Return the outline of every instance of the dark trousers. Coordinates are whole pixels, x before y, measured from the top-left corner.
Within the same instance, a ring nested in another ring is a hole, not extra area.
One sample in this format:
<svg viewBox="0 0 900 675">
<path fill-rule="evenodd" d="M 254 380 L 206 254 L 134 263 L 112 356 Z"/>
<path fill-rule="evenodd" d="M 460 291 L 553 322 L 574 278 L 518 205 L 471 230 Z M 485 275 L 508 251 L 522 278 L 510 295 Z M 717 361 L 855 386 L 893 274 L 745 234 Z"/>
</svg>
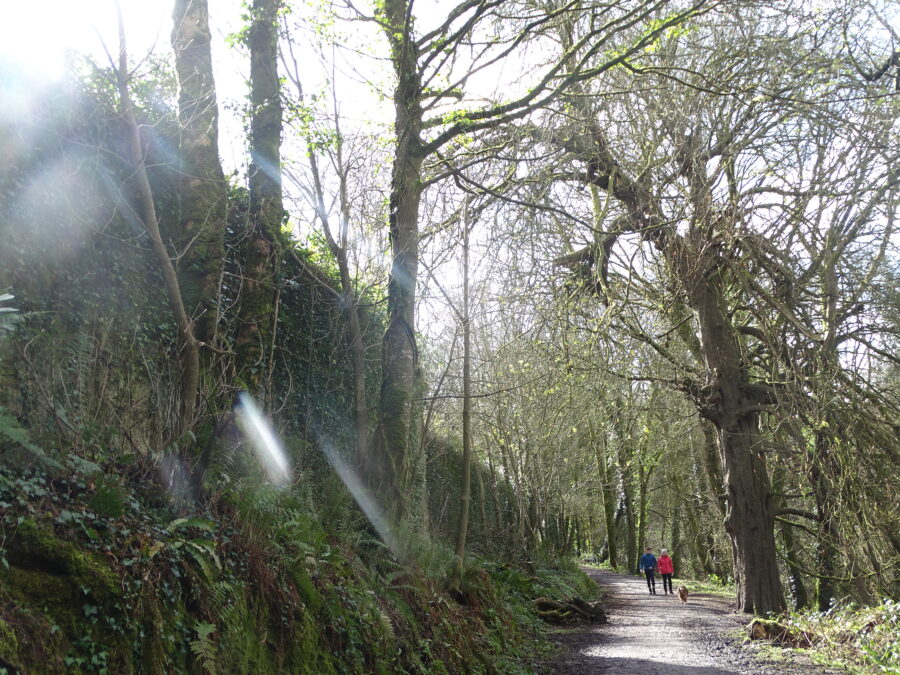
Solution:
<svg viewBox="0 0 900 675">
<path fill-rule="evenodd" d="M 655 592 L 655 572 L 654 568 L 647 568 L 644 570 L 647 580 L 648 589 Z"/>
<path fill-rule="evenodd" d="M 661 574 L 664 588 L 664 592 L 673 593 L 672 586 L 672 578 L 673 574 L 669 573 L 669 574 L 665 573 Z"/>
</svg>

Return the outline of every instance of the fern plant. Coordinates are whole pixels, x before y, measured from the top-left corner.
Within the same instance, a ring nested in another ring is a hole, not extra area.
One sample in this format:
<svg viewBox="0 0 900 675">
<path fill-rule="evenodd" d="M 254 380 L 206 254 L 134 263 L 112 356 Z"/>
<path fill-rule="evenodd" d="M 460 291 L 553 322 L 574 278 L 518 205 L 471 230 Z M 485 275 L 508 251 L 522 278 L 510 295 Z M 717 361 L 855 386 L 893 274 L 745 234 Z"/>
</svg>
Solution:
<svg viewBox="0 0 900 675">
<path fill-rule="evenodd" d="M 211 637 L 216 631 L 216 625 L 211 623 L 197 622 L 194 627 L 197 633 L 197 639 L 192 641 L 190 644 L 191 651 L 196 657 L 204 672 L 213 675 L 216 673 L 216 662 L 217 650 L 215 642 Z"/>
</svg>

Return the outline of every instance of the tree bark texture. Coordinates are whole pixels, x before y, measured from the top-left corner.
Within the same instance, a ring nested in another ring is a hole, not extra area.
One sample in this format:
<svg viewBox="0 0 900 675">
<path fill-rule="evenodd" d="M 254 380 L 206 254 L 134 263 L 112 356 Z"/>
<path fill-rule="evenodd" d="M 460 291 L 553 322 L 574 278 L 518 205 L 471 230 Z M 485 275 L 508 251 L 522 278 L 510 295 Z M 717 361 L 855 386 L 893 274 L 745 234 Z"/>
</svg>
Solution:
<svg viewBox="0 0 900 675">
<path fill-rule="evenodd" d="M 630 462 L 633 451 L 631 447 L 630 430 L 626 428 L 626 422 L 620 418 L 617 422 L 617 436 L 616 440 L 618 465 L 621 481 L 621 489 L 620 496 L 625 522 L 625 569 L 637 573 L 639 560 L 637 529 L 633 490 L 633 475 Z M 620 402 L 617 408 L 620 412 L 625 410 L 624 403 Z"/>
<path fill-rule="evenodd" d="M 415 333 L 415 310 L 419 247 L 418 228 L 418 212 L 421 194 L 422 142 L 421 80 L 418 65 L 418 56 L 406 0 L 387 0 L 384 4 L 384 14 L 397 82 L 394 94 L 395 118 L 395 144 L 388 219 L 392 262 L 388 285 L 388 324 L 382 342 L 382 381 L 380 397 L 380 438 L 379 469 L 381 488 L 397 518 L 407 520 L 415 516 L 411 512 L 418 482 L 415 435 L 418 426 L 414 420 L 418 357 Z"/>
<path fill-rule="evenodd" d="M 798 611 L 804 609 L 808 606 L 808 595 L 806 585 L 803 578 L 802 568 L 799 562 L 800 558 L 800 547 L 795 539 L 793 530 L 794 526 L 790 521 L 779 519 L 778 528 L 784 552 L 788 575 L 788 590 L 793 610 Z M 774 492 L 784 494 L 787 488 L 784 469 L 777 465 L 773 468 L 772 483 Z M 778 498 L 778 507 L 782 509 L 785 505 L 784 498 Z"/>
<path fill-rule="evenodd" d="M 825 432 L 820 430 L 814 435 L 815 453 L 810 470 L 810 475 L 816 506 L 816 510 L 819 521 L 819 527 L 816 545 L 816 556 L 818 564 L 818 578 L 816 582 L 816 602 L 818 610 L 823 612 L 830 609 L 836 594 L 834 583 L 837 572 L 839 554 L 837 548 L 838 538 L 837 515 L 834 510 L 830 496 L 830 489 L 821 464 L 826 461 L 830 450 L 830 439 L 825 437 Z"/>
<path fill-rule="evenodd" d="M 824 303 L 824 337 L 817 360 L 817 377 L 815 382 L 824 415 L 823 423 L 815 430 L 813 442 L 813 455 L 809 470 L 819 524 L 816 548 L 819 575 L 816 584 L 816 601 L 819 612 L 830 610 L 836 595 L 834 581 L 838 571 L 840 532 L 838 524 L 838 510 L 829 480 L 829 474 L 833 476 L 839 472 L 838 463 L 834 459 L 833 434 L 838 433 L 841 424 L 828 413 L 828 405 L 823 402 L 832 396 L 833 384 L 830 375 L 839 369 L 837 346 L 837 306 L 839 293 L 834 257 L 830 257 L 824 266 L 822 276 L 822 292 Z M 826 237 L 825 250 L 833 250 L 837 245 L 832 231 Z"/>
<path fill-rule="evenodd" d="M 280 145 L 282 130 L 282 111 L 277 64 L 277 15 L 281 0 L 252 0 L 249 45 L 251 59 L 250 82 L 251 127 L 250 134 L 249 201 L 248 219 L 241 244 L 244 265 L 236 343 L 238 375 L 242 385 L 254 394 L 262 391 L 267 349 L 271 343 L 276 291 L 276 279 L 279 257 L 279 234 L 284 215 L 282 196 Z"/>
<path fill-rule="evenodd" d="M 722 263 L 716 258 L 715 247 L 708 246 L 694 229 L 687 237 L 672 237 L 666 247 L 675 270 L 685 289 L 689 305 L 696 315 L 707 379 L 702 395 L 701 411 L 716 426 L 718 447 L 721 455 L 727 497 L 725 519 L 725 528 L 731 538 L 739 608 L 745 613 L 779 611 L 785 608 L 774 539 L 775 511 L 761 442 L 759 393 L 751 386 L 736 332 L 729 317 L 723 293 Z"/>
<path fill-rule="evenodd" d="M 207 0 L 176 0 L 173 13 L 173 29 L 171 37 L 178 87 L 178 116 L 180 128 L 178 162 L 178 213 L 177 244 L 181 257 L 178 268 L 179 282 L 186 309 L 194 323 L 197 340 L 209 342 L 213 340 L 217 324 L 219 286 L 224 258 L 227 186 L 218 155 L 218 111 L 210 48 Z"/>
</svg>

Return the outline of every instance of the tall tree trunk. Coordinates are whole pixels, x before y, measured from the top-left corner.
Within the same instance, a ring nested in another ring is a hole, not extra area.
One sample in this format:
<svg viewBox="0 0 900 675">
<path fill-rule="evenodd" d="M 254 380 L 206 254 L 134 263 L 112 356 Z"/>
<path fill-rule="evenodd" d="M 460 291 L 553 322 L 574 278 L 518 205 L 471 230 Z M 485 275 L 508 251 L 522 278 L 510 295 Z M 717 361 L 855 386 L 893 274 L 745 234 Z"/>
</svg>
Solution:
<svg viewBox="0 0 900 675">
<path fill-rule="evenodd" d="M 606 437 L 604 432 L 603 435 L 597 434 L 595 442 L 597 466 L 600 483 L 606 533 L 608 554 L 611 567 L 617 570 L 618 560 L 617 533 L 615 519 L 616 505 L 616 494 L 614 477 L 610 468 L 606 450 Z"/>
<path fill-rule="evenodd" d="M 826 402 L 833 394 L 831 374 L 840 368 L 837 351 L 837 307 L 839 292 L 834 257 L 830 255 L 823 267 L 822 282 L 824 323 L 823 330 L 824 338 L 820 348 L 815 385 L 818 390 L 823 419 L 814 432 L 813 455 L 810 465 L 810 474 L 819 526 L 816 548 L 819 571 L 816 587 L 816 601 L 819 612 L 831 609 L 836 594 L 834 584 L 838 569 L 839 553 L 839 538 L 838 513 L 828 475 L 837 472 L 837 463 L 834 459 L 833 435 L 839 433 L 840 425 L 828 412 L 829 406 Z M 830 231 L 826 237 L 825 250 L 830 251 L 835 247 L 834 232 Z"/>
<path fill-rule="evenodd" d="M 673 564 L 673 576 L 680 576 L 682 573 L 681 552 L 682 548 L 681 535 L 681 520 L 682 502 L 680 499 L 676 499 L 672 514 L 672 526 L 671 545 L 672 551 L 671 556 Z M 690 510 L 689 507 L 683 510 Z"/>
<path fill-rule="evenodd" d="M 712 249 L 693 231 L 686 239 L 679 239 L 670 254 L 687 293 L 689 305 L 696 314 L 707 376 L 706 390 L 703 394 L 702 412 L 716 427 L 727 495 L 725 519 L 725 528 L 731 538 L 739 608 L 745 613 L 781 611 L 785 606 L 778 568 L 774 536 L 775 511 L 762 447 L 759 414 L 762 393 L 750 384 L 743 355 L 722 295 L 723 266 Z"/>
<path fill-rule="evenodd" d="M 463 330 L 463 399 L 462 422 L 463 446 L 462 486 L 460 498 L 460 514 L 456 546 L 456 571 L 460 578 L 462 576 L 469 517 L 471 488 L 471 467 L 472 445 L 471 422 L 471 341 L 469 297 L 469 237 L 468 202 L 463 207 L 463 304 L 462 312 Z"/>
<path fill-rule="evenodd" d="M 643 551 L 646 547 L 647 525 L 648 488 L 651 471 L 646 464 L 642 464 L 638 470 L 638 485 L 639 489 L 638 500 L 638 521 L 637 544 L 637 551 Z"/>
<path fill-rule="evenodd" d="M 616 484 L 615 477 L 606 454 L 606 434 L 602 435 L 597 445 L 597 469 L 600 474 L 601 488 L 603 496 L 603 519 L 606 524 L 606 538 L 609 551 L 609 563 L 613 569 L 618 569 L 619 561 L 619 548 L 618 533 L 616 525 Z"/>
<path fill-rule="evenodd" d="M 480 522 L 478 530 L 479 534 L 483 539 L 489 528 L 489 520 L 487 506 L 488 496 L 485 483 L 483 467 L 480 466 L 476 468 L 475 475 L 478 483 L 479 493 L 479 506 Z M 495 523 L 497 519 L 495 514 L 494 518 Z"/>
<path fill-rule="evenodd" d="M 797 610 L 805 609 L 808 605 L 808 595 L 798 560 L 799 556 L 799 550 L 793 535 L 793 526 L 788 523 L 780 522 L 779 527 L 782 542 L 784 546 L 788 571 L 789 592 L 792 600 L 792 609 Z"/>
<path fill-rule="evenodd" d="M 785 520 L 779 520 L 778 528 L 785 553 L 788 575 L 788 591 L 790 595 L 793 610 L 802 610 L 808 606 L 808 595 L 799 561 L 799 548 L 794 537 L 793 525 Z M 787 489 L 784 470 L 777 465 L 773 468 L 772 483 L 774 493 L 784 494 Z M 783 498 L 779 498 L 779 508 L 785 504 Z"/>
<path fill-rule="evenodd" d="M 830 488 L 821 464 L 827 460 L 831 441 L 825 437 L 825 431 L 820 430 L 815 433 L 814 441 L 815 453 L 810 469 L 810 475 L 819 523 L 819 527 L 816 544 L 816 556 L 818 564 L 818 573 L 816 583 L 816 604 L 819 611 L 830 610 L 836 595 L 834 583 L 837 573 L 839 555 L 837 546 L 838 538 L 837 515 L 832 507 L 832 501 L 830 497 Z"/>
<path fill-rule="evenodd" d="M 412 510 L 419 477 L 415 475 L 418 463 L 412 455 L 417 447 L 414 437 L 416 426 L 414 419 L 418 356 L 415 332 L 415 309 L 418 266 L 418 210 L 421 196 L 422 130 L 421 86 L 417 48 L 412 30 L 411 8 L 407 0 L 386 0 L 383 5 L 383 15 L 397 81 L 394 93 L 395 121 L 395 143 L 388 216 L 392 263 L 388 285 L 388 324 L 382 343 L 382 381 L 380 403 L 381 487 L 396 517 L 401 520 L 414 520 Z"/>
<path fill-rule="evenodd" d="M 675 481 L 675 487 L 677 492 L 684 495 L 684 513 L 687 526 L 687 543 L 694 554 L 691 558 L 692 568 L 697 577 L 705 578 L 714 573 L 719 573 L 714 568 L 712 562 L 715 556 L 715 542 L 709 531 L 708 526 L 709 487 L 701 465 L 703 458 L 696 458 L 696 454 L 698 450 L 702 453 L 704 444 L 700 444 L 699 448 L 695 450 L 695 461 L 692 462 L 691 477 L 688 484 L 689 488 L 683 490 L 680 481 Z"/>
<path fill-rule="evenodd" d="M 197 339 L 204 342 L 213 342 L 217 326 L 219 285 L 223 266 L 227 187 L 218 153 L 218 110 L 211 58 L 207 0 L 176 0 L 173 12 L 173 30 L 171 36 L 178 87 L 179 146 L 178 185 L 178 227 L 176 238 L 181 256 L 178 269 L 179 283 L 186 310 L 193 319 Z"/>
<path fill-rule="evenodd" d="M 283 215 L 280 148 L 282 129 L 282 111 L 278 71 L 277 16 L 281 0 L 252 0 L 251 23 L 248 37 L 251 61 L 250 78 L 251 119 L 250 124 L 249 209 L 242 245 L 244 266 L 236 342 L 239 377 L 242 385 L 256 395 L 263 393 L 264 378 L 267 368 L 267 350 L 271 349 L 276 301 L 276 277 L 279 260 L 279 238 Z"/>
<path fill-rule="evenodd" d="M 638 569 L 637 527 L 634 504 L 632 478 L 632 472 L 629 461 L 630 457 L 629 448 L 631 443 L 628 430 L 624 428 L 625 424 L 620 420 L 617 426 L 617 452 L 618 466 L 621 479 L 621 501 L 625 523 L 626 532 L 625 541 L 625 549 L 626 557 L 624 566 L 627 571 L 637 573 Z M 622 411 L 624 404 L 620 403 L 618 409 Z"/>
<path fill-rule="evenodd" d="M 691 501 L 686 506 L 684 510 L 690 543 L 695 555 L 696 564 L 694 568 L 698 575 L 708 576 L 714 572 L 711 560 L 711 551 L 709 547 L 709 540 L 704 536 L 697 515 L 703 513 L 703 501 L 697 497 L 690 497 Z"/>
<path fill-rule="evenodd" d="M 701 424 L 704 441 L 704 465 L 709 483 L 709 494 L 715 506 L 724 518 L 727 503 L 719 497 L 723 487 L 721 459 L 718 449 L 717 438 L 715 427 L 707 420 L 701 418 Z"/>
</svg>

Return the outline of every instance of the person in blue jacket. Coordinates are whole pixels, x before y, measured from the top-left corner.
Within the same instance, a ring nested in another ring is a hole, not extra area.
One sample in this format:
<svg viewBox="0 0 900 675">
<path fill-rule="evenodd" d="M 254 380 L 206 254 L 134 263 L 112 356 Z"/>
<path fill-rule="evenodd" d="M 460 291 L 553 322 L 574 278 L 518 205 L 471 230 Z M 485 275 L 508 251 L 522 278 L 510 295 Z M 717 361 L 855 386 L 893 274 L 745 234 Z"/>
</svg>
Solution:
<svg viewBox="0 0 900 675">
<path fill-rule="evenodd" d="M 639 571 L 644 572 L 646 576 L 649 593 L 656 595 L 655 586 L 655 571 L 657 567 L 657 560 L 652 552 L 652 548 L 647 547 L 645 552 L 640 559 L 639 564 Z"/>
</svg>

